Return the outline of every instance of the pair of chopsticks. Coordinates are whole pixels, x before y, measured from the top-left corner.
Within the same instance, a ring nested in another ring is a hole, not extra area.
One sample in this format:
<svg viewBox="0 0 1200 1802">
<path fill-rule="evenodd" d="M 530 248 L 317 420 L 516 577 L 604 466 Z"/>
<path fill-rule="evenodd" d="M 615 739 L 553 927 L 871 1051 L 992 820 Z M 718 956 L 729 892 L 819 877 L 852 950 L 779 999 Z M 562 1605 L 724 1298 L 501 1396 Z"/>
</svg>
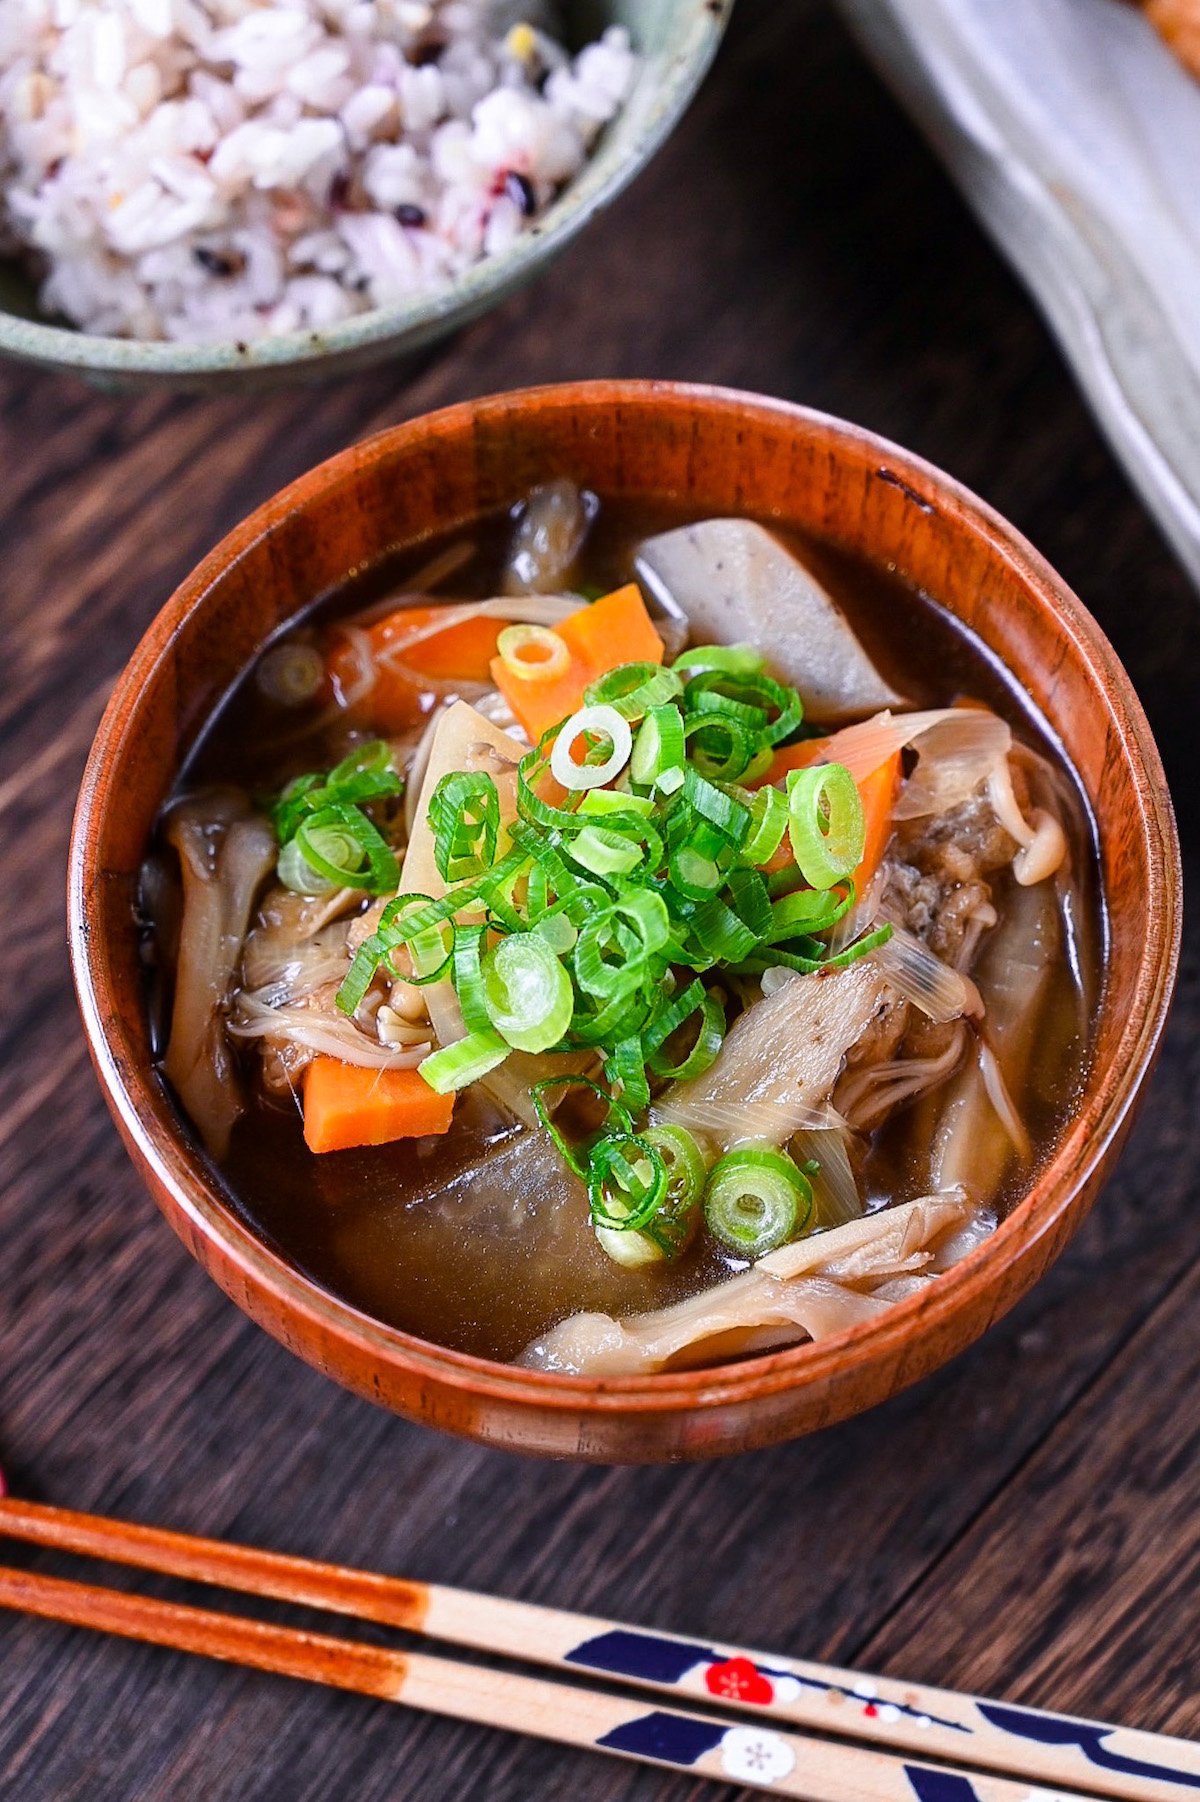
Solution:
<svg viewBox="0 0 1200 1802">
<path fill-rule="evenodd" d="M 297 1629 L 123 1591 L 0 1566 L 0 1607 L 354 1691 L 442 1715 L 610 1753 L 812 1802 L 1032 1802 L 1050 1784 L 1075 1796 L 1149 1802 L 1200 1795 L 1200 1744 L 989 1702 L 967 1695 L 634 1628 L 582 1615 L 9 1499 L 0 1499 L 0 1536 L 262 1597 L 310 1606 L 581 1677 L 591 1675 L 741 1715 L 736 1725 L 714 1713 L 642 1702 L 605 1690 Z"/>
</svg>

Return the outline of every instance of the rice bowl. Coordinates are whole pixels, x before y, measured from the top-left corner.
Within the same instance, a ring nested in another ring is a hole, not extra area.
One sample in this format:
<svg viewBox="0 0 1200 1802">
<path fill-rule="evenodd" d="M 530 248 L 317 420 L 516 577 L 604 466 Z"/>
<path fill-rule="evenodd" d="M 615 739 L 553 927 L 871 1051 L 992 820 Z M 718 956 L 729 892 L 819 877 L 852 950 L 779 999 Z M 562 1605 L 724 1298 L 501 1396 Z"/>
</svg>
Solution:
<svg viewBox="0 0 1200 1802">
<path fill-rule="evenodd" d="M 678 118 L 716 47 L 724 21 L 698 3 L 519 9 L 490 0 L 323 6 L 309 0 L 275 9 L 166 0 L 127 0 L 98 14 L 53 0 L 24 0 L 0 21 L 0 169 L 6 188 L 4 247 L 13 262 L 0 273 L 0 349 L 117 381 L 161 374 L 197 383 L 228 373 L 301 364 L 367 362 L 394 348 L 412 349 L 482 311 L 546 261 L 636 172 Z M 82 331 L 42 322 L 47 314 L 74 321 Z"/>
</svg>

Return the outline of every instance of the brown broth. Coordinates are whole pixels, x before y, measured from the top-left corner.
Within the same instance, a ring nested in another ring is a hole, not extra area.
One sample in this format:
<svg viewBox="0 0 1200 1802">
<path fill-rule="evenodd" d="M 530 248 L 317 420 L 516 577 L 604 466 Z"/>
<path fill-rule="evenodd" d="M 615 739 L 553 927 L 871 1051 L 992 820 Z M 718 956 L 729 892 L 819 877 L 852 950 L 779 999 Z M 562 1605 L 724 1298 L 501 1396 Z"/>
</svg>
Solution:
<svg viewBox="0 0 1200 1802">
<path fill-rule="evenodd" d="M 314 1157 L 304 1147 L 298 1107 L 264 1097 L 248 1063 L 247 1107 L 220 1175 L 231 1203 L 252 1228 L 309 1276 L 365 1313 L 433 1341 L 482 1356 L 512 1359 L 533 1336 L 580 1308 L 622 1313 L 655 1307 L 694 1292 L 737 1266 L 703 1242 L 676 1265 L 629 1272 L 608 1260 L 588 1227 L 582 1190 L 554 1202 L 555 1177 L 502 1184 L 473 1168 L 481 1157 L 515 1157 L 513 1133 L 474 1095 L 460 1101 L 453 1129 L 444 1137 Z M 837 598 L 881 671 L 918 706 L 943 706 L 966 694 L 988 704 L 1067 776 L 1077 801 L 1072 827 L 1074 888 L 1085 1019 L 1093 1018 L 1102 966 L 1103 923 L 1090 818 L 1063 753 L 1010 674 L 963 627 L 896 577 L 819 543 L 797 539 L 794 546 Z M 303 715 L 268 702 L 248 673 L 212 721 L 180 788 L 232 781 L 253 793 L 270 792 L 298 771 L 330 765 L 346 748 L 338 732 L 313 735 Z M 1046 1046 L 1019 1101 L 1040 1157 L 1045 1155 L 1069 1113 L 1087 1068 L 1087 1033 L 1079 1031 L 1079 993 L 1065 959 L 1055 976 Z M 672 507 L 604 505 L 585 550 L 583 578 L 601 589 L 630 579 L 633 546 L 646 535 L 684 522 Z M 922 1193 L 925 1147 L 917 1141 L 912 1110 L 898 1113 L 872 1140 L 863 1174 L 873 1206 Z M 298 628 L 307 633 L 399 592 L 436 546 L 369 571 L 318 603 Z M 509 524 L 502 518 L 480 528 L 473 556 L 449 584 L 455 597 L 496 593 Z M 997 1200 L 1002 1212 L 1027 1185 L 1030 1171 L 1013 1170 Z"/>
</svg>

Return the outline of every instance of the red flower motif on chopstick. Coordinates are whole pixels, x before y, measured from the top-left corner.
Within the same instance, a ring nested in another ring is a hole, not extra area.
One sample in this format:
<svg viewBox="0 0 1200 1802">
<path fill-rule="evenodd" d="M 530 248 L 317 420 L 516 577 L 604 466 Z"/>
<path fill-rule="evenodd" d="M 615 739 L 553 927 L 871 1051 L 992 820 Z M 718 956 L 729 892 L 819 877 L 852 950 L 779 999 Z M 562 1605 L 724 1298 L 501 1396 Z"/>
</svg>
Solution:
<svg viewBox="0 0 1200 1802">
<path fill-rule="evenodd" d="M 705 1673 L 706 1686 L 712 1695 L 725 1699 L 768 1706 L 774 1699 L 774 1690 L 771 1683 L 749 1659 L 740 1657 L 712 1664 Z"/>
</svg>

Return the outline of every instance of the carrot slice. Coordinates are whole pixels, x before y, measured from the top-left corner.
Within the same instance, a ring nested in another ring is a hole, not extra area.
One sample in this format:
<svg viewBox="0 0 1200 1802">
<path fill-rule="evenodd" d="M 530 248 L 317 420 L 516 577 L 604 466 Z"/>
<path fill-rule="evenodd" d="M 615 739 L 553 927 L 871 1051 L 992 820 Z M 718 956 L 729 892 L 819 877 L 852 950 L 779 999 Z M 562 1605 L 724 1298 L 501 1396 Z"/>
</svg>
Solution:
<svg viewBox="0 0 1200 1802">
<path fill-rule="evenodd" d="M 573 653 L 589 664 L 598 676 L 620 664 L 636 661 L 661 663 L 664 649 L 663 642 L 648 614 L 640 588 L 636 583 L 630 583 L 573 612 L 557 629 Z"/>
<path fill-rule="evenodd" d="M 514 675 L 499 656 L 491 662 L 491 676 L 533 744 L 551 727 L 579 708 L 585 688 L 596 678 L 591 666 L 573 653 L 568 670 L 560 676 L 548 680 Z"/>
<path fill-rule="evenodd" d="M 399 609 L 366 629 L 372 654 L 377 658 L 394 646 L 399 669 L 381 665 L 375 684 L 362 704 L 374 730 L 385 735 L 403 730 L 419 722 L 429 709 L 429 694 L 420 677 L 487 683 L 490 679 L 489 667 L 504 621 L 478 616 L 453 623 L 406 647 L 404 641 L 411 633 L 433 627 L 446 611 L 444 604 Z M 345 693 L 358 674 L 358 659 L 350 640 L 337 639 L 327 658 L 327 670 L 338 691 Z"/>
<path fill-rule="evenodd" d="M 866 834 L 863 858 L 853 875 L 857 893 L 861 895 L 878 870 L 892 832 L 891 814 L 902 771 L 901 753 L 897 751 L 858 783 L 866 817 Z M 790 770 L 807 767 L 823 759 L 828 738 L 813 738 L 776 750 L 767 774 L 759 785 L 782 783 Z M 786 868 L 791 861 L 790 849 L 786 839 L 768 869 Z"/>
<path fill-rule="evenodd" d="M 437 1095 L 415 1069 L 378 1070 L 347 1064 L 330 1057 L 317 1057 L 307 1068 L 304 1084 L 304 1138 L 310 1152 L 319 1153 L 391 1142 L 398 1139 L 445 1133 L 450 1127 L 455 1095 Z"/>
<path fill-rule="evenodd" d="M 437 678 L 488 682 L 490 660 L 496 653 L 497 637 L 507 622 L 484 616 L 475 616 L 446 627 L 399 652 L 400 660 L 419 673 Z M 377 623 L 371 632 L 373 647 L 378 651 L 403 640 L 407 633 L 434 625 L 446 609 L 444 605 L 400 610 Z"/>
<path fill-rule="evenodd" d="M 639 586 L 632 582 L 569 615 L 554 629 L 567 645 L 571 660 L 568 671 L 549 681 L 514 675 L 498 656 L 491 662 L 491 675 L 534 744 L 544 732 L 581 707 L 585 688 L 615 666 L 634 661 L 662 663 L 664 645 L 647 611 Z"/>
</svg>

